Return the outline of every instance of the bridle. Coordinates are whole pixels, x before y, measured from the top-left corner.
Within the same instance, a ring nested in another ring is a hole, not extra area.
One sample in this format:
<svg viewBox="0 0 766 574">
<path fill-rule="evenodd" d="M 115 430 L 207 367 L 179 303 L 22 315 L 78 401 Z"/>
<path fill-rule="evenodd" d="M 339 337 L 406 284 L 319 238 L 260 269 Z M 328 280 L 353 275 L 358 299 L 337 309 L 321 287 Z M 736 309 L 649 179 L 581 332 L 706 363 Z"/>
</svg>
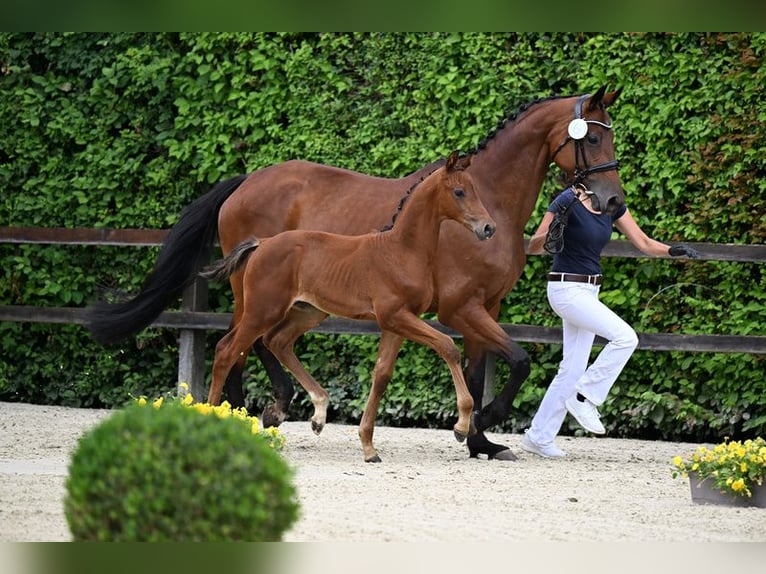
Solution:
<svg viewBox="0 0 766 574">
<path fill-rule="evenodd" d="M 619 161 L 615 159 L 595 166 L 588 166 L 583 140 L 588 134 L 588 124 L 597 124 L 606 129 L 612 130 L 612 125 L 595 120 L 585 120 L 582 116 L 582 107 L 585 100 L 590 97 L 590 93 L 579 97 L 575 105 L 575 118 L 568 124 L 568 134 L 565 140 L 558 147 L 551 158 L 552 162 L 558 154 L 570 141 L 574 141 L 575 161 L 574 176 L 569 185 L 578 186 L 588 194 L 593 194 L 584 184 L 584 180 L 591 174 L 619 169 Z"/>
</svg>

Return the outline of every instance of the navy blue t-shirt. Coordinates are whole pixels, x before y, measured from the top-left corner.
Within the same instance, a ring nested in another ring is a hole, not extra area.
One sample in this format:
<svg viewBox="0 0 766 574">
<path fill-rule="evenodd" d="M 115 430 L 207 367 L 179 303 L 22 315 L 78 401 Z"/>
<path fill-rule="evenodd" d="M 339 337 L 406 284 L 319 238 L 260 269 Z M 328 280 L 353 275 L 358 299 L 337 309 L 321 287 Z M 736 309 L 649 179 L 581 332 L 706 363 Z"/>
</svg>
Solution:
<svg viewBox="0 0 766 574">
<path fill-rule="evenodd" d="M 562 251 L 553 257 L 552 271 L 578 274 L 593 275 L 601 274 L 600 257 L 603 249 L 610 239 L 614 222 L 625 214 L 627 209 L 624 205 L 620 207 L 615 215 L 597 214 L 590 212 L 575 196 L 574 192 L 571 187 L 559 194 L 546 210 L 555 214 L 560 206 L 564 208 L 571 203 L 568 213 L 568 219 L 563 233 L 564 245 Z"/>
</svg>

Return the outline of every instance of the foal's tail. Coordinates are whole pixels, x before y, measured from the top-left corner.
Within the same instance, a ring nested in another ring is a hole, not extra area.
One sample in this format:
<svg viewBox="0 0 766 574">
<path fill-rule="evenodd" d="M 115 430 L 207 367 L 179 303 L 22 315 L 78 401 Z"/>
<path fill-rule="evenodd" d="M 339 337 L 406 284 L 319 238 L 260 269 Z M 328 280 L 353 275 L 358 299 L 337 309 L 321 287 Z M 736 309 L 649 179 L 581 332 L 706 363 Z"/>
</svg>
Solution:
<svg viewBox="0 0 766 574">
<path fill-rule="evenodd" d="M 227 279 L 245 263 L 252 252 L 260 245 L 260 240 L 253 238 L 244 241 L 239 244 L 225 257 L 204 268 L 198 275 L 213 281 L 222 281 Z"/>
<path fill-rule="evenodd" d="M 178 222 L 170 231 L 163 245 L 153 270 L 145 281 L 140 293 L 128 301 L 117 303 L 97 303 L 89 307 L 85 325 L 95 340 L 103 344 L 115 342 L 133 335 L 151 324 L 163 310 L 177 300 L 185 288 L 194 278 L 217 234 L 218 214 L 222 205 L 248 176 L 238 175 L 215 185 L 207 194 L 196 200 L 183 211 Z"/>
</svg>

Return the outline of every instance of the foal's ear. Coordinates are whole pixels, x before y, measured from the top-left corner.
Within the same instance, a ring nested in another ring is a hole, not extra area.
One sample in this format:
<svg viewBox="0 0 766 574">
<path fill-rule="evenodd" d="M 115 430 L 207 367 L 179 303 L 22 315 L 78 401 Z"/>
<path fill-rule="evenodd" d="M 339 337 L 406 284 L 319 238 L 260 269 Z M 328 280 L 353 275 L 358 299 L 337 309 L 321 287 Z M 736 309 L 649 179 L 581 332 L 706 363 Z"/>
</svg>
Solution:
<svg viewBox="0 0 766 574">
<path fill-rule="evenodd" d="M 472 156 L 470 154 L 465 156 L 461 157 L 459 151 L 455 150 L 456 151 L 451 152 L 447 159 L 446 164 L 446 168 L 448 172 L 455 171 L 460 171 L 464 170 L 470 166 Z"/>
</svg>

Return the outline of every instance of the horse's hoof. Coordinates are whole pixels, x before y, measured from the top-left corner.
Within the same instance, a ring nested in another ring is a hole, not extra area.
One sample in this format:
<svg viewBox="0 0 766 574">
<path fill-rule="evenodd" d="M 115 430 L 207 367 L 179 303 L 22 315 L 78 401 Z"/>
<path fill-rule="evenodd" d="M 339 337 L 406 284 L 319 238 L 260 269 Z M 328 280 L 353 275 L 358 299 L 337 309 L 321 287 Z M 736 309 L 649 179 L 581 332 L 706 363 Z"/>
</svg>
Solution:
<svg viewBox="0 0 766 574">
<path fill-rule="evenodd" d="M 320 435 L 325 425 L 312 420 L 311 423 L 312 430 L 316 435 Z"/>
<path fill-rule="evenodd" d="M 374 456 L 367 458 L 365 458 L 365 462 L 370 463 L 381 463 L 382 461 L 378 454 L 375 454 Z"/>
<path fill-rule="evenodd" d="M 277 427 L 284 421 L 285 417 L 283 413 L 279 413 L 277 412 L 274 404 L 270 404 L 265 407 L 261 416 L 261 420 L 263 428 Z"/>
<path fill-rule="evenodd" d="M 469 456 L 472 458 L 478 458 L 479 455 L 486 455 L 489 460 L 517 460 L 517 457 L 506 446 L 494 443 L 488 440 L 483 432 L 479 432 L 472 436 L 468 437 L 468 442 Z"/>
<path fill-rule="evenodd" d="M 493 454 L 488 455 L 488 460 L 492 460 L 515 461 L 519 459 L 508 447 L 503 450 L 498 451 Z"/>
</svg>

